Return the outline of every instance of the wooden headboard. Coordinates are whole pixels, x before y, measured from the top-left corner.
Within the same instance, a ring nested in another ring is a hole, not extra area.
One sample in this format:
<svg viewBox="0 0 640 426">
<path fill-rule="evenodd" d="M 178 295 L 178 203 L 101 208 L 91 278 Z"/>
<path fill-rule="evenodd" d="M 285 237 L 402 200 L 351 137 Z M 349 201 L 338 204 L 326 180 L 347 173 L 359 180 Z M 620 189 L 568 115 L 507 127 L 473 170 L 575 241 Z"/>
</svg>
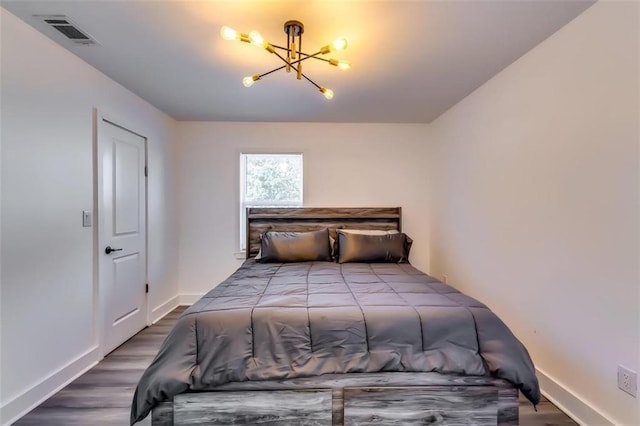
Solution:
<svg viewBox="0 0 640 426">
<path fill-rule="evenodd" d="M 279 231 L 304 232 L 327 228 L 362 229 L 395 230 L 401 231 L 401 207 L 391 207 L 389 208 L 247 208 L 247 246 L 247 258 L 257 255 L 260 248 L 260 235 L 268 230 Z"/>
</svg>

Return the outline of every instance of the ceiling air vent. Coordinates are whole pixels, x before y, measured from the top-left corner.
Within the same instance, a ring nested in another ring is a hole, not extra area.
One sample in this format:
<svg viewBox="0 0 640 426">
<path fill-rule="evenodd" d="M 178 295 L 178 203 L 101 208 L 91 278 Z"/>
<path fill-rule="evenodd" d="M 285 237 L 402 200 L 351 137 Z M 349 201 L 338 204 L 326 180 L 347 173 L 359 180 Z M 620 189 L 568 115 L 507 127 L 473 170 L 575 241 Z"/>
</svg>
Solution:
<svg viewBox="0 0 640 426">
<path fill-rule="evenodd" d="M 48 25 L 61 33 L 68 39 L 77 44 L 86 45 L 90 45 L 97 44 L 96 40 L 94 39 L 84 31 L 78 28 L 73 22 L 63 15 L 51 15 L 47 16 L 39 15 L 34 15 L 41 19 Z"/>
</svg>

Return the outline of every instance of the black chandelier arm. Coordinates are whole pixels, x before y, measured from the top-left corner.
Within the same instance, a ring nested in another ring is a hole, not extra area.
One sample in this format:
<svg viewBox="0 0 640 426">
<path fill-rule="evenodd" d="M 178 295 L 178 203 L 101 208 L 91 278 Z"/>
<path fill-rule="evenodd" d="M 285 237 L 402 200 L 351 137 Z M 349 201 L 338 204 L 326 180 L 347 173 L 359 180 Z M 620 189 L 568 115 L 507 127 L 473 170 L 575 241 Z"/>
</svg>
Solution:
<svg viewBox="0 0 640 426">
<path fill-rule="evenodd" d="M 318 55 L 324 55 L 321 50 L 320 50 L 315 53 L 311 54 L 302 52 L 298 52 L 299 56 L 305 56 L 299 60 L 291 62 L 293 64 L 309 58 L 319 59 L 322 61 L 329 62 L 329 59 L 319 58 Z M 289 52 L 292 49 L 286 49 L 288 48 L 281 46 L 276 45 L 278 44 L 271 44 L 271 47 Z"/>
<path fill-rule="evenodd" d="M 303 73 L 301 73 L 302 78 L 303 77 L 313 85 L 319 90 L 322 91 L 322 87 L 320 86 L 308 77 Z"/>
<path fill-rule="evenodd" d="M 286 66 L 287 65 L 282 65 L 284 66 L 281 66 L 272 70 L 258 75 L 258 79 L 262 78 L 263 77 L 273 73 L 280 70 L 284 69 Z"/>
<path fill-rule="evenodd" d="M 305 56 L 306 57 L 302 59 L 311 58 L 317 59 L 329 62 L 329 60 L 324 58 L 318 57 L 320 55 L 326 54 L 325 52 L 319 51 L 313 54 L 308 54 L 304 52 L 300 51 L 297 53 L 301 56 Z M 287 52 L 291 51 L 288 48 L 273 44 L 271 44 L 271 47 L 282 50 L 286 52 Z"/>
<path fill-rule="evenodd" d="M 317 57 L 315 56 L 319 55 L 323 53 L 320 51 L 317 52 L 313 54 L 308 54 L 304 52 L 300 52 L 300 55 L 307 57 Z"/>
<path fill-rule="evenodd" d="M 325 62 L 329 62 L 329 60 L 324 58 L 319 57 L 322 53 L 323 52 L 319 51 L 313 54 L 309 54 L 302 52 L 298 52 L 301 57 L 301 58 L 297 60 L 293 61 L 290 62 L 291 65 L 301 62 L 308 59 L 317 59 Z M 275 48 L 280 49 L 287 52 L 289 51 L 289 49 L 275 45 L 270 45 Z M 284 60 L 286 61 L 286 58 L 280 58 Z M 303 56 L 305 57 L 303 59 L 302 56 Z"/>
<path fill-rule="evenodd" d="M 300 51 L 300 55 L 305 57 L 300 59 L 300 61 L 303 60 L 310 59 L 314 59 L 326 62 L 330 62 L 330 60 L 325 58 L 320 57 L 319 55 L 324 54 L 320 51 L 317 52 L 313 54 L 308 54 Z M 291 63 L 293 63 L 300 62 L 298 61 L 294 62 Z"/>
<path fill-rule="evenodd" d="M 311 58 L 326 62 L 330 62 L 330 60 L 325 58 L 320 57 L 313 55 L 309 55 L 303 59 L 307 59 Z"/>
<path fill-rule="evenodd" d="M 288 60 L 278 53 L 279 52 L 274 51 L 273 53 L 277 56 L 285 63 L 285 68 L 287 65 L 291 66 L 291 64 Z"/>
<path fill-rule="evenodd" d="M 322 87 L 320 86 L 303 73 L 300 72 L 301 77 L 303 77 L 313 85 L 319 90 L 322 91 Z M 293 65 L 291 66 L 298 74 L 298 69 L 294 66 Z"/>
<path fill-rule="evenodd" d="M 283 56 L 276 52 L 274 52 L 285 64 L 289 64 L 294 71 L 298 72 L 298 71 L 297 67 L 296 67 L 287 61 Z M 301 77 L 303 77 L 321 91 L 323 91 L 322 90 L 321 86 L 320 86 L 308 77 L 303 73 L 301 73 Z M 302 59 L 295 61 L 298 62 L 308 58 L 302 58 Z M 282 66 L 286 68 L 286 65 Z"/>
<path fill-rule="evenodd" d="M 317 57 L 317 55 L 321 54 L 321 52 L 317 52 L 317 53 L 311 55 L 301 52 L 300 53 L 300 59 L 291 62 L 292 65 L 306 60 L 309 59 L 316 59 L 323 60 L 328 62 L 329 61 L 323 58 Z"/>
<path fill-rule="evenodd" d="M 277 49 L 283 50 L 285 51 L 289 51 L 290 49 L 289 47 L 285 47 L 274 44 L 271 44 L 271 46 Z"/>
</svg>

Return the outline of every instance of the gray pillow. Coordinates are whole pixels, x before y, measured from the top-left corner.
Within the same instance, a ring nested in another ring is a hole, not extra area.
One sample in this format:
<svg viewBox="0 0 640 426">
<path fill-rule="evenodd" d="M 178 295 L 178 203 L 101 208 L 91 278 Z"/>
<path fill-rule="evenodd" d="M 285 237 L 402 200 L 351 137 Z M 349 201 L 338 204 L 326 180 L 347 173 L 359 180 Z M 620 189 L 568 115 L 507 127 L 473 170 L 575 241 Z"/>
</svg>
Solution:
<svg viewBox="0 0 640 426">
<path fill-rule="evenodd" d="M 356 262 L 377 263 L 399 263 L 408 262 L 409 251 L 411 246 L 412 240 L 403 233 L 399 233 L 383 235 L 370 235 L 347 233 L 338 230 L 338 263 Z"/>
<path fill-rule="evenodd" d="M 261 246 L 259 262 L 293 262 L 316 261 L 331 261 L 331 252 L 329 238 L 329 231 L 326 229 L 323 230 L 310 232 L 288 232 L 268 231 L 263 234 L 261 240 Z"/>
</svg>

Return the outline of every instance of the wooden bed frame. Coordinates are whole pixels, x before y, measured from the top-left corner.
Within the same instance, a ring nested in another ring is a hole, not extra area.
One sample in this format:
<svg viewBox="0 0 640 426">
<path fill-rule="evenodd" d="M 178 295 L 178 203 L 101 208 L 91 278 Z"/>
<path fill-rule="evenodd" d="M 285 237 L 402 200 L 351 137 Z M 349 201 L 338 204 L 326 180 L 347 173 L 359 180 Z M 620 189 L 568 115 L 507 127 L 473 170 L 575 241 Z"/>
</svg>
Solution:
<svg viewBox="0 0 640 426">
<path fill-rule="evenodd" d="M 329 228 L 387 230 L 402 230 L 400 206 L 392 208 L 248 208 L 246 216 L 247 258 L 256 256 L 260 248 L 260 235 L 269 230 L 278 231 L 286 230 L 296 232 L 314 231 Z"/>
<path fill-rule="evenodd" d="M 518 425 L 518 390 L 509 382 L 488 376 L 445 375 L 433 372 L 388 372 L 336 374 L 285 380 L 253 381 L 224 384 L 210 391 L 179 394 L 169 401 L 160 404 L 152 410 L 152 426 L 207 424 L 234 425 L 363 425 L 375 424 L 422 425 L 427 424 L 450 425 Z M 328 228 L 401 230 L 401 207 L 388 208 L 249 208 L 247 212 L 247 257 L 256 256 L 260 246 L 260 235 L 267 230 L 307 231 Z"/>
</svg>

